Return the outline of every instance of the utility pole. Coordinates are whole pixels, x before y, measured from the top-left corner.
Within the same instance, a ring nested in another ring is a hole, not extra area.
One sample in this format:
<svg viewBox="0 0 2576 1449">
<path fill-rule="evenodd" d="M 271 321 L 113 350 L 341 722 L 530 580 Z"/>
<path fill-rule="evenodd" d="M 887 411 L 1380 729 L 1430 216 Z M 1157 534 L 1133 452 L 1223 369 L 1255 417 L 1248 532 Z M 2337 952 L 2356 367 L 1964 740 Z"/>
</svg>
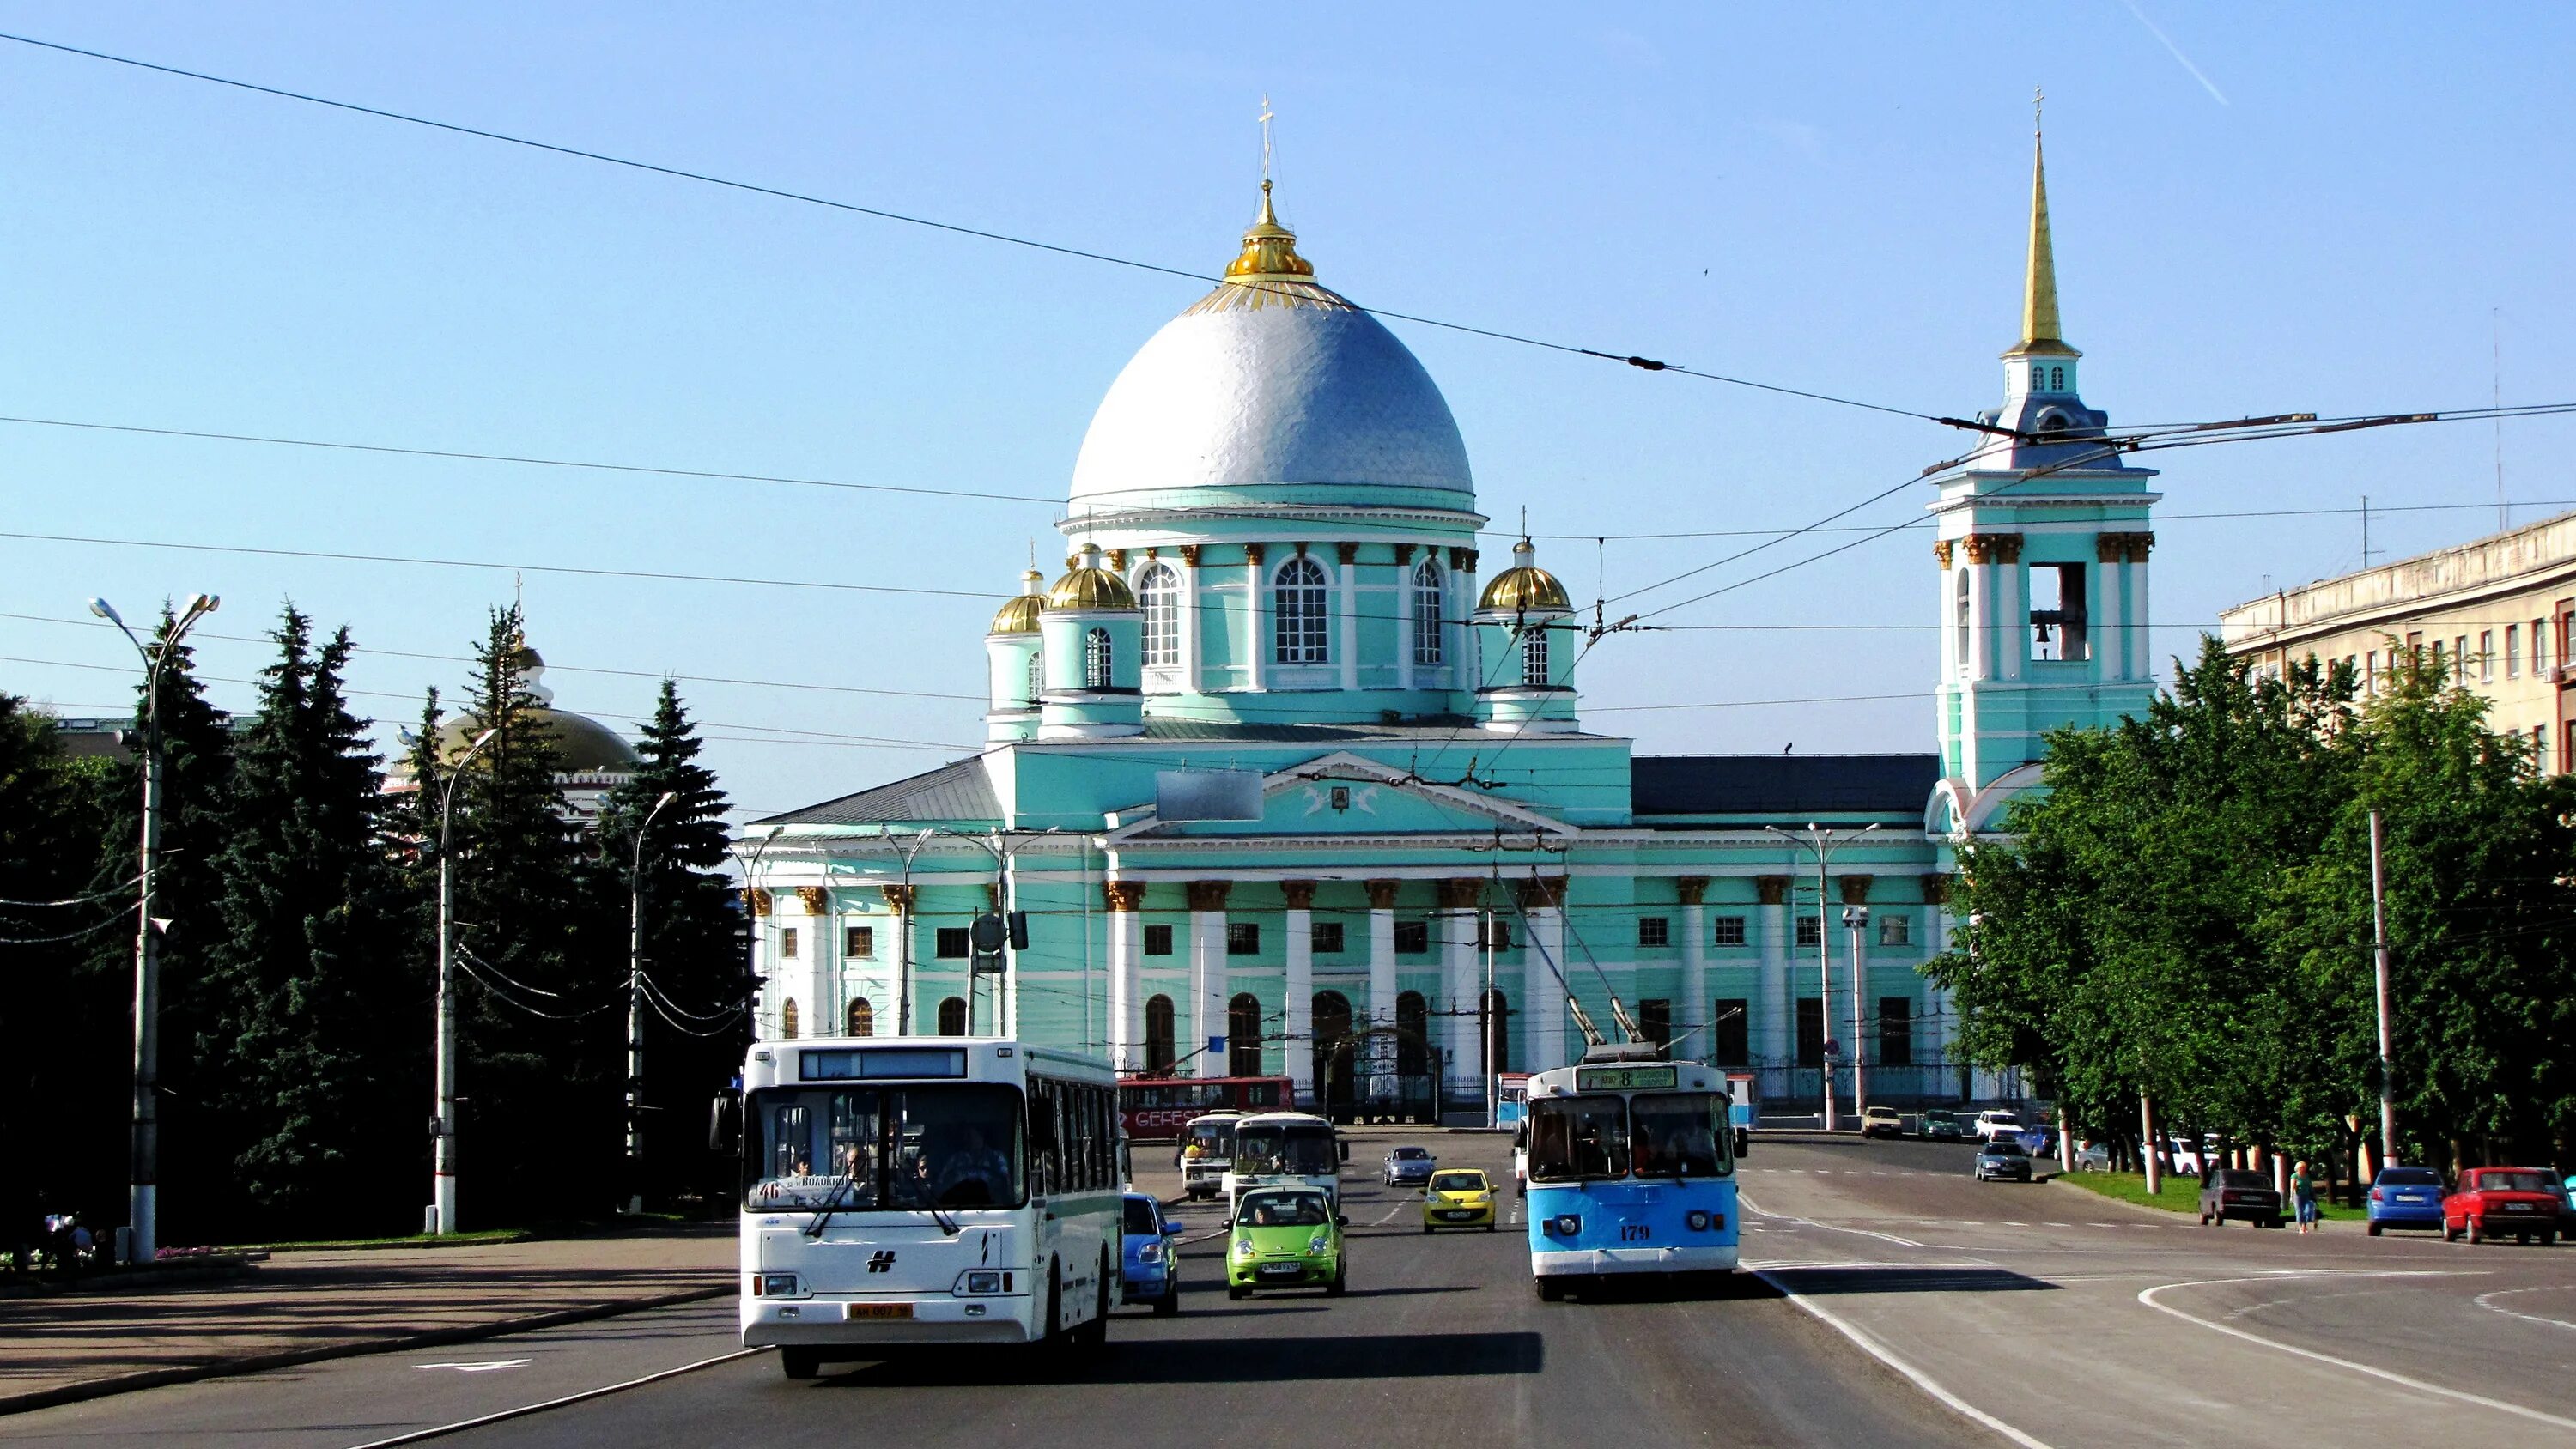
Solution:
<svg viewBox="0 0 2576 1449">
<path fill-rule="evenodd" d="M 1825 928 L 1824 914 L 1828 891 L 1827 862 L 1833 839 L 1833 831 L 1811 822 L 1803 837 L 1775 826 L 1765 826 L 1766 831 L 1811 849 L 1818 862 L 1818 897 L 1817 926 L 1819 957 L 1819 1033 L 1830 1040 L 1832 1016 L 1830 1008 L 1831 994 L 1830 937 Z M 1831 1055 L 1821 1056 L 1822 1105 L 1821 1120 L 1825 1131 L 1836 1131 L 1837 1121 L 1833 1082 L 1834 1068 Z M 1879 826 L 1874 821 L 1855 833 L 1862 836 L 1875 831 Z"/>
<path fill-rule="evenodd" d="M 643 1061 L 643 1000 L 641 905 L 641 861 L 646 837 L 657 814 L 676 799 L 676 792 L 664 792 L 637 828 L 630 879 L 630 963 L 625 1155 L 630 1197 L 629 1212 L 641 1212 L 642 1193 L 641 1134 L 641 1092 Z"/>
<path fill-rule="evenodd" d="M 154 1262 L 157 1257 L 157 1146 L 159 959 L 153 908 L 159 859 L 164 767 L 158 716 L 159 682 L 164 665 L 193 625 L 219 607 L 219 597 L 198 593 L 175 618 L 157 646 L 146 648 L 103 597 L 90 600 L 89 611 L 115 625 L 134 645 L 146 666 L 142 817 L 139 853 L 129 1185 L 129 1221 L 123 1258 L 129 1264 Z"/>
<path fill-rule="evenodd" d="M 483 731 L 450 770 L 443 790 L 440 828 L 437 937 L 436 1066 L 434 1133 L 433 1198 L 429 1231 L 442 1237 L 457 1232 L 456 998 L 451 946 L 451 855 L 449 841 L 455 788 L 471 759 L 499 734 L 498 726 Z"/>
<path fill-rule="evenodd" d="M 2397 1162 L 2396 1131 L 2393 1100 L 2393 1062 L 2391 1009 L 2391 972 L 2384 913 L 2384 883 L 2381 816 L 2375 809 L 2369 815 L 2376 1004 L 2380 1084 L 2381 1158 L 2382 1166 Z"/>
<path fill-rule="evenodd" d="M 1843 921 L 1849 937 L 1848 956 L 1852 987 L 1852 1039 L 1850 1057 L 1852 1063 L 1854 1110 L 1856 1117 L 1865 1110 L 1865 1053 L 1863 1049 L 1864 967 L 1862 934 L 1870 917 L 1866 906 L 1847 906 L 1843 912 Z"/>
</svg>

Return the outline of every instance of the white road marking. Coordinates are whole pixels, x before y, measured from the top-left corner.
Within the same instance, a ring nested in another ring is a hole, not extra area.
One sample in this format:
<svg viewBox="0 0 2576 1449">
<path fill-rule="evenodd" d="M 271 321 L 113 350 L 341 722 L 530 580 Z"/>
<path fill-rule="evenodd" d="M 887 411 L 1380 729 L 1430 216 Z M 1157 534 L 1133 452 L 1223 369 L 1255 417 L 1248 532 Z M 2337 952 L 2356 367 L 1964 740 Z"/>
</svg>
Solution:
<svg viewBox="0 0 2576 1449">
<path fill-rule="evenodd" d="M 507 1360 L 415 1364 L 414 1368 L 426 1370 L 442 1369 L 471 1373 L 486 1372 L 511 1369 L 529 1364 L 532 1360 L 527 1357 Z"/>
<path fill-rule="evenodd" d="M 1794 1291 L 1763 1267 L 1750 1270 L 1792 1303 L 1903 1377 L 1937 1401 L 2024 1449 L 2051 1449 L 2046 1443 L 1978 1408 L 1963 1399 L 1853 1325 Z"/>
<path fill-rule="evenodd" d="M 2487 1300 L 2511 1294 L 2554 1291 L 2561 1292 L 2569 1291 L 2568 1285 L 2540 1285 L 2542 1286 L 2498 1290 L 2479 1296 L 2472 1300 L 2475 1306 L 2512 1317 L 2576 1331 L 2576 1322 L 2499 1307 Z"/>
<path fill-rule="evenodd" d="M 2267 1274 L 2258 1276 L 2202 1280 L 2165 1284 L 2143 1290 L 2136 1297 L 2142 1304 L 2208 1330 L 2415 1390 L 2567 1429 L 2576 1429 L 2576 1420 L 2521 1405 L 2440 1385 L 2371 1365 L 2280 1342 L 2231 1325 L 2209 1321 L 2157 1301 L 2155 1294 L 2178 1289 L 2239 1283 L 2280 1281 L 2287 1274 Z M 2439 1270 L 2359 1271 L 2352 1276 L 2385 1277 L 2456 1276 Z M 2306 1276 L 2337 1276 L 2341 1270 L 2311 1270 Z"/>
<path fill-rule="evenodd" d="M 395 1446 L 406 1445 L 615 1393 L 769 1350 L 765 1348 L 740 1349 L 669 1369 L 616 1383 L 450 1423 L 365 1442 L 352 1449 L 391 1449 Z"/>
<path fill-rule="evenodd" d="M 1905 1247 L 1922 1248 L 1924 1244 L 1892 1234 L 1789 1216 L 1760 1209 L 1739 1187 L 1739 1201 L 1745 1209 L 1765 1217 L 1773 1218 L 1785 1223 L 1865 1236 Z"/>
</svg>

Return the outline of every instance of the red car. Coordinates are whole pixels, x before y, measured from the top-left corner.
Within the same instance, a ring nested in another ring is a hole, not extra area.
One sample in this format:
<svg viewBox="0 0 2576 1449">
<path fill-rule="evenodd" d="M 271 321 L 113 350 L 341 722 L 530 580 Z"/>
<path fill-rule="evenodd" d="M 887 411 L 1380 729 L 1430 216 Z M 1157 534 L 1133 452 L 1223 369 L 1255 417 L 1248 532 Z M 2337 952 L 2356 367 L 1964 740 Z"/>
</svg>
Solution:
<svg viewBox="0 0 2576 1449">
<path fill-rule="evenodd" d="M 2533 1168 L 2477 1168 L 2463 1171 L 2457 1188 L 2442 1200 L 2444 1240 L 2456 1241 L 2464 1232 L 2473 1244 L 2510 1233 L 2518 1242 L 2551 1245 L 2556 1239 L 2556 1222 L 2561 1200 L 2550 1172 Z"/>
</svg>

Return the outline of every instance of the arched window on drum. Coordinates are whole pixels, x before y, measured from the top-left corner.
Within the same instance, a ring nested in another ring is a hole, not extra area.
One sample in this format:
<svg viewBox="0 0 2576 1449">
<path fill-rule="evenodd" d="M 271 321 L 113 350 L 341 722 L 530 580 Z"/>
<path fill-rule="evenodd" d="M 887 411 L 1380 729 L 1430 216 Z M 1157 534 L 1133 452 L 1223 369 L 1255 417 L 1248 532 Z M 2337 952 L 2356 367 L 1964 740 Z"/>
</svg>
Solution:
<svg viewBox="0 0 2576 1449">
<path fill-rule="evenodd" d="M 1045 674 L 1043 653 L 1032 652 L 1028 660 L 1026 672 L 1026 702 L 1033 707 L 1042 703 L 1045 690 Z"/>
<path fill-rule="evenodd" d="M 1086 688 L 1096 690 L 1111 688 L 1114 678 L 1113 644 L 1108 631 L 1103 628 L 1092 628 L 1085 633 L 1084 655 Z"/>
<path fill-rule="evenodd" d="M 1139 578 L 1136 592 L 1142 611 L 1142 664 L 1149 667 L 1174 665 L 1180 662 L 1179 639 L 1179 578 L 1169 565 L 1157 562 L 1147 567 Z"/>
<path fill-rule="evenodd" d="M 1299 556 L 1286 561 L 1274 575 L 1274 619 L 1275 661 L 1281 664 L 1324 664 L 1330 662 L 1327 579 L 1323 567 L 1312 557 Z"/>
<path fill-rule="evenodd" d="M 798 1007 L 795 999 L 791 998 L 785 1001 L 782 1007 L 780 1018 L 782 1040 L 795 1040 L 799 1033 Z"/>
<path fill-rule="evenodd" d="M 1425 558 L 1415 569 L 1412 576 L 1412 611 L 1411 615 L 1413 663 L 1418 667 L 1435 667 L 1444 663 L 1444 581 L 1441 569 L 1433 559 Z"/>
</svg>

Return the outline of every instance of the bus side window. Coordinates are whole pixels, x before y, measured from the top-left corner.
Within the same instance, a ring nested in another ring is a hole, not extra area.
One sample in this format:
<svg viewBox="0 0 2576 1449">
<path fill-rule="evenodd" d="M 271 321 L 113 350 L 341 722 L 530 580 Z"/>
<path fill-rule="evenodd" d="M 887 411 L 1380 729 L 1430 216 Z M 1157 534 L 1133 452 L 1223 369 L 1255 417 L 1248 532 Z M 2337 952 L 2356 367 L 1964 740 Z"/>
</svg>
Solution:
<svg viewBox="0 0 2576 1449">
<path fill-rule="evenodd" d="M 1094 1086 L 1087 1089 L 1092 1127 L 1092 1148 L 1091 1157 L 1095 1189 L 1107 1189 L 1116 1187 L 1115 1158 L 1115 1116 L 1109 1088 Z"/>
</svg>

